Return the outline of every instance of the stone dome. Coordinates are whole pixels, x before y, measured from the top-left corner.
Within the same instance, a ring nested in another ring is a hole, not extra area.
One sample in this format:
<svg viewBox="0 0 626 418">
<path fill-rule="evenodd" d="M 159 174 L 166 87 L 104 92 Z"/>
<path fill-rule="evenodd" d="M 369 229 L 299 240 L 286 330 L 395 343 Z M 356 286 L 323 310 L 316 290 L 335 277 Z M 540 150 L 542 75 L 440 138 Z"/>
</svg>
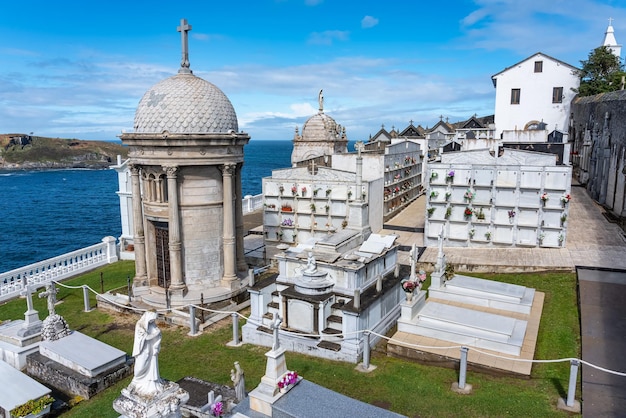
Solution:
<svg viewBox="0 0 626 418">
<path fill-rule="evenodd" d="M 157 83 L 146 92 L 140 101 L 135 114 L 134 125 L 134 133 L 151 133 L 160 134 L 166 131 L 173 134 L 178 133 L 219 133 L 238 132 L 238 123 L 235 111 L 230 101 L 222 91 L 211 83 L 191 74 L 180 73 Z"/>
<path fill-rule="evenodd" d="M 299 140 L 305 142 L 328 141 L 335 141 L 341 138 L 341 126 L 337 124 L 333 118 L 320 111 L 319 113 L 309 118 L 302 127 L 302 134 L 299 138 Z"/>
</svg>

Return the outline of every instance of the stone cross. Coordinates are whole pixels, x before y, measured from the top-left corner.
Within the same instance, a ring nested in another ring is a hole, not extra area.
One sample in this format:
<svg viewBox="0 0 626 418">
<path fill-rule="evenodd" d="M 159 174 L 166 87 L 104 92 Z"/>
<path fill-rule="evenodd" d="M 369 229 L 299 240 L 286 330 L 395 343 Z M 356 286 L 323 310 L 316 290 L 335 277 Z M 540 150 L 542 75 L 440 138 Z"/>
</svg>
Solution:
<svg viewBox="0 0 626 418">
<path fill-rule="evenodd" d="M 276 313 L 274 313 L 271 328 L 273 331 L 273 342 L 272 351 L 276 351 L 280 348 L 279 335 L 279 330 L 282 322 L 282 318 Z"/>
<path fill-rule="evenodd" d="M 30 312 L 34 310 L 32 299 L 32 293 L 37 290 L 36 289 L 33 285 L 27 284 L 24 288 L 20 293 L 21 296 L 25 296 L 27 300 L 27 311 Z"/>
<path fill-rule="evenodd" d="M 188 33 L 192 28 L 192 26 L 188 24 L 186 19 L 181 19 L 181 25 L 177 27 L 177 31 L 182 33 L 181 34 L 182 48 L 182 52 L 181 69 L 179 69 L 179 73 L 190 73 L 191 71 L 189 70 L 190 64 L 188 54 Z"/>
<path fill-rule="evenodd" d="M 39 298 L 47 297 L 47 305 L 49 313 L 49 317 L 55 315 L 55 305 L 57 301 L 56 296 L 58 292 L 52 281 L 46 285 L 46 291 L 38 294 Z"/>
<path fill-rule="evenodd" d="M 32 299 L 32 293 L 36 291 L 36 286 L 30 284 L 26 284 L 25 288 L 20 292 L 20 295 L 25 296 L 27 300 L 27 310 L 24 315 L 25 320 L 22 326 L 22 330 L 17 334 L 21 336 L 26 336 L 32 333 L 40 332 L 41 326 L 41 322 L 39 318 L 38 311 L 34 310 Z"/>
<path fill-rule="evenodd" d="M 612 20 L 615 20 L 611 17 L 607 20 L 609 20 L 609 26 L 613 25 L 612 24 Z"/>
</svg>

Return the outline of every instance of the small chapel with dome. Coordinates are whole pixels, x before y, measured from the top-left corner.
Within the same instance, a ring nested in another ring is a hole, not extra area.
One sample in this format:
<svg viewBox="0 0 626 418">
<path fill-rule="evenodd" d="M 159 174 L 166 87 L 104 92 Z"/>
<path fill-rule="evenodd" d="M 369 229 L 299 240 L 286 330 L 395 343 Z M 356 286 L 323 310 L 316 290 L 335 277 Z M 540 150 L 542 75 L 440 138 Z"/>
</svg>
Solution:
<svg viewBox="0 0 626 418">
<path fill-rule="evenodd" d="M 192 28 L 184 18 L 178 28 L 182 41 L 182 60 L 178 73 L 154 85 L 144 94 L 136 110 L 133 131 L 121 134 L 122 143 L 130 147 L 129 158 L 132 193 L 132 218 L 136 273 L 133 282 L 133 295 L 146 303 L 156 306 L 178 306 L 190 303 L 209 302 L 227 299 L 245 290 L 242 280 L 247 271 L 243 246 L 243 219 L 241 203 L 241 170 L 244 160 L 244 147 L 249 141 L 249 135 L 239 131 L 236 113 L 228 97 L 215 85 L 193 74 L 190 68 L 188 49 L 188 32 Z"/>
<path fill-rule="evenodd" d="M 321 89 L 318 96 L 319 108 L 318 113 L 310 117 L 304 124 L 302 128 L 301 136 L 296 126 L 293 142 L 293 148 L 291 160 L 292 166 L 296 166 L 301 163 L 322 157 L 327 157 L 337 154 L 343 154 L 348 153 L 347 145 L 348 141 L 345 128 L 340 125 L 331 117 L 324 113 L 324 103 L 323 92 Z M 323 165 L 329 161 L 318 161 Z"/>
</svg>

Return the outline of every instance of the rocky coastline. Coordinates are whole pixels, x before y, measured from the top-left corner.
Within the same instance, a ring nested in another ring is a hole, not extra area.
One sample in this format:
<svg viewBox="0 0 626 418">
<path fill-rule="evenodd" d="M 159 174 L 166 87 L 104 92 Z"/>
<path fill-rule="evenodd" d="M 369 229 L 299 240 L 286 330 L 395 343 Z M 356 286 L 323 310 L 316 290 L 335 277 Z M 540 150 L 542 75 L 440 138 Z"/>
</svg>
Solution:
<svg viewBox="0 0 626 418">
<path fill-rule="evenodd" d="M 115 164 L 118 154 L 125 158 L 128 154 L 128 148 L 118 143 L 113 142 L 39 137 L 23 134 L 0 134 L 0 171 L 24 171 L 60 169 L 105 169 Z"/>
</svg>

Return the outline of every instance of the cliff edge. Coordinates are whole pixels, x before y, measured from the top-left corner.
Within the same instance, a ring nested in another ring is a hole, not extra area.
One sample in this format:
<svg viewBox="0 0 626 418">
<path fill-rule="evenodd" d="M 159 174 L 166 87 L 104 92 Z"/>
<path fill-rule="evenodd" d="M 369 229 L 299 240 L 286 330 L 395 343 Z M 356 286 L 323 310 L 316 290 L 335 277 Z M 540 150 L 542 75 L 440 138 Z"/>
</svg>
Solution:
<svg viewBox="0 0 626 418">
<path fill-rule="evenodd" d="M 128 148 L 114 142 L 41 137 L 24 134 L 0 134 L 0 170 L 29 170 L 34 169 L 89 168 L 93 169 L 106 168 L 115 163 L 117 154 L 126 159 L 128 153 Z"/>
</svg>

